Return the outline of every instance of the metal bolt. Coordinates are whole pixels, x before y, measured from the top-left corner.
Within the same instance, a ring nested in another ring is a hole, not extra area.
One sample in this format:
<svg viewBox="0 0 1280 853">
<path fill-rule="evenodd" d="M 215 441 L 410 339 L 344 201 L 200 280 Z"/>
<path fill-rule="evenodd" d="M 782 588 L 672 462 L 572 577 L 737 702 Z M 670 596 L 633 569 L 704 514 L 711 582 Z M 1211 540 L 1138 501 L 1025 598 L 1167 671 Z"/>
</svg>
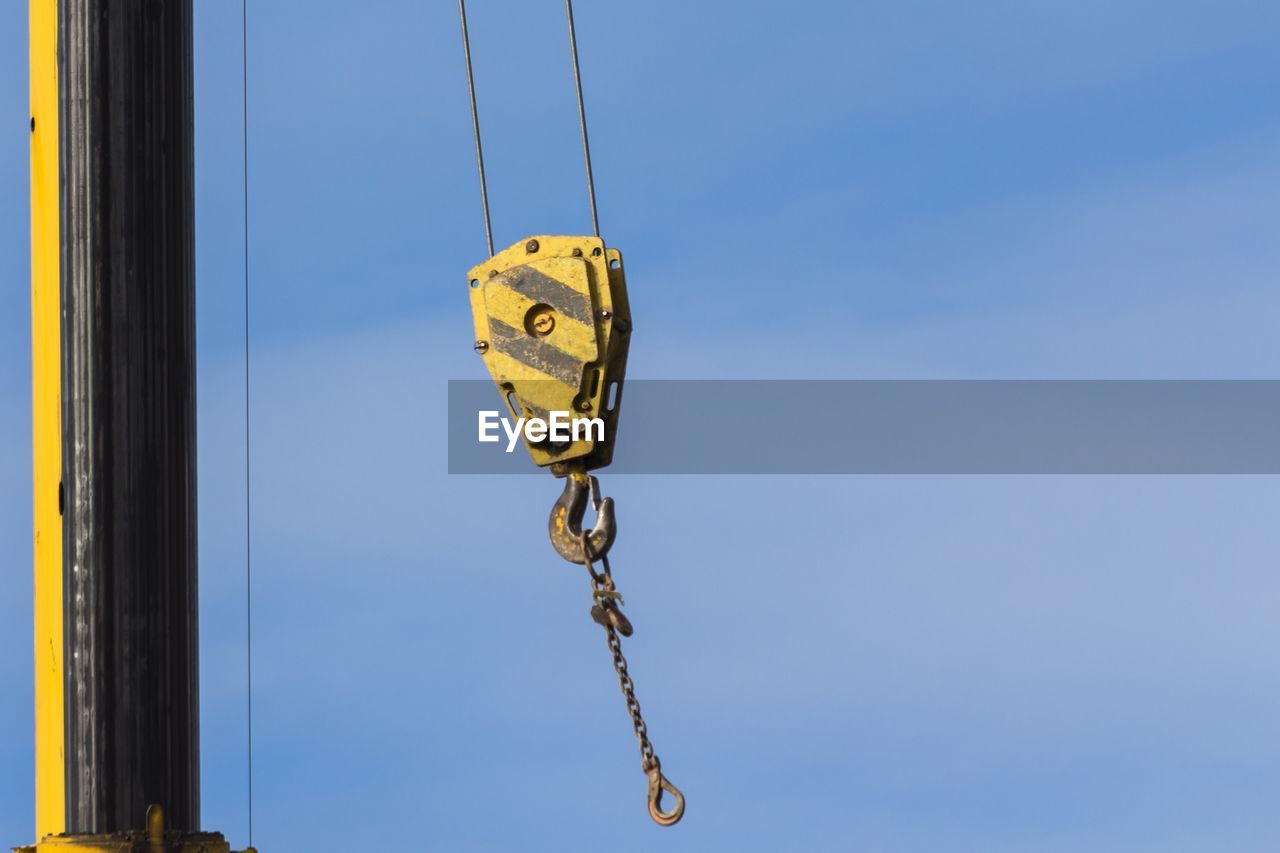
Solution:
<svg viewBox="0 0 1280 853">
<path fill-rule="evenodd" d="M 482 340 L 477 340 L 472 348 L 479 354 L 484 354 L 489 348 L 489 342 Z"/>
<path fill-rule="evenodd" d="M 583 412 L 587 412 L 591 410 L 591 404 L 589 400 L 581 400 L 576 403 L 576 410 Z"/>
<path fill-rule="evenodd" d="M 527 253 L 536 253 L 539 249 L 539 243 L 536 239 L 532 239 L 527 242 L 525 246 Z"/>
<path fill-rule="evenodd" d="M 555 320 L 553 315 L 548 312 L 541 312 L 533 319 L 532 324 L 535 333 L 541 336 L 545 336 L 551 333 L 555 326 Z"/>
<path fill-rule="evenodd" d="M 571 253 L 573 257 L 583 257 L 583 252 L 581 248 L 574 248 Z"/>
<path fill-rule="evenodd" d="M 600 315 L 601 319 L 608 321 L 613 315 L 611 311 L 607 309 L 600 310 Z"/>
</svg>

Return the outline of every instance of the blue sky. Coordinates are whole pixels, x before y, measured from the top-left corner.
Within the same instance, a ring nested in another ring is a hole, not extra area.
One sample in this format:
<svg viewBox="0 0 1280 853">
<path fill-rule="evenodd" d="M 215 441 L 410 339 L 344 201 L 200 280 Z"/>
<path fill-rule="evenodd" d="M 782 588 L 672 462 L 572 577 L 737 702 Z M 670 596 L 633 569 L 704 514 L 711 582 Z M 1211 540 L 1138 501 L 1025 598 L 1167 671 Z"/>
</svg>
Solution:
<svg viewBox="0 0 1280 853">
<path fill-rule="evenodd" d="M 1265 851 L 1280 845 L 1280 715 L 1274 478 L 940 477 L 607 477 L 621 516 L 615 570 L 638 633 L 626 646 L 655 743 L 690 810 L 675 831 L 649 825 L 635 747 L 582 577 L 551 552 L 542 530 L 557 485 L 549 478 L 447 477 L 443 440 L 446 379 L 483 376 L 473 352 L 464 273 L 484 252 L 453 3 L 270 0 L 250 7 L 257 842 L 261 850 L 336 850 L 374 831 L 390 845 L 454 851 L 685 851 Z M 805 3 L 579 2 L 578 19 L 605 237 L 626 252 L 636 331 L 629 372 L 643 377 L 1276 378 L 1280 115 L 1274 108 L 1280 9 L 1266 2 Z M 198 2 L 196 24 L 204 823 L 245 843 L 239 4 Z M 0 843 L 31 840 L 28 259 L 25 12 L 8 3 L 0 27 L 0 386 L 0 549 L 8 556 L 0 630 Z M 470 13 L 498 242 L 589 228 L 563 22 L 557 2 L 473 1 Z"/>
</svg>

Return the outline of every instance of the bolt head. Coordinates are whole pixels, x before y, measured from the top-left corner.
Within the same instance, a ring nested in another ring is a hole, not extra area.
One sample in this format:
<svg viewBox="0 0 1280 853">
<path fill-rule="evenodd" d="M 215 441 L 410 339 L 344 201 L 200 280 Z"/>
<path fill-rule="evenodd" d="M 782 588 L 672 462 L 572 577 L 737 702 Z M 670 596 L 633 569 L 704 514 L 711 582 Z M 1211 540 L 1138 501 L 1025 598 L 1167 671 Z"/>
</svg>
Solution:
<svg viewBox="0 0 1280 853">
<path fill-rule="evenodd" d="M 613 315 L 611 311 L 607 309 L 600 310 L 600 317 L 605 320 L 609 320 Z"/>
<path fill-rule="evenodd" d="M 524 327 L 526 332 L 533 337 L 540 338 L 548 336 L 556 327 L 556 313 L 552 307 L 543 302 L 530 308 L 526 314 L 524 321 Z"/>
<path fill-rule="evenodd" d="M 581 400 L 575 406 L 578 411 L 583 412 L 587 412 L 591 410 L 591 405 L 590 401 L 586 400 Z"/>
<path fill-rule="evenodd" d="M 488 351 L 490 345 L 487 341 L 479 340 L 475 342 L 473 347 L 474 351 L 480 354 L 483 354 Z"/>
<path fill-rule="evenodd" d="M 526 252 L 531 254 L 537 252 L 540 246 L 538 241 L 535 239 L 531 239 L 525 244 Z"/>
</svg>

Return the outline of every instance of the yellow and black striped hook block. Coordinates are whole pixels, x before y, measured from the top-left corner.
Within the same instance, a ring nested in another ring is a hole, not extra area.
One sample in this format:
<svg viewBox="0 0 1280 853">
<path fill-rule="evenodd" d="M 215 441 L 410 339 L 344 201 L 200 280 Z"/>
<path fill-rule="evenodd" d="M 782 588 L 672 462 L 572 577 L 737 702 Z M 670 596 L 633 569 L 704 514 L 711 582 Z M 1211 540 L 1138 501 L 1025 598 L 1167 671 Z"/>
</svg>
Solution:
<svg viewBox="0 0 1280 853">
<path fill-rule="evenodd" d="M 588 424 L 570 431 L 569 440 L 532 440 L 525 434 L 525 443 L 536 465 L 550 468 L 557 477 L 607 466 L 611 461 L 632 325 L 621 254 L 596 237 L 534 236 L 504 250 L 469 271 L 470 295 L 476 334 L 475 350 L 481 354 L 513 417 L 549 421 L 554 412 L 571 419 L 599 419 L 604 426 Z"/>
</svg>

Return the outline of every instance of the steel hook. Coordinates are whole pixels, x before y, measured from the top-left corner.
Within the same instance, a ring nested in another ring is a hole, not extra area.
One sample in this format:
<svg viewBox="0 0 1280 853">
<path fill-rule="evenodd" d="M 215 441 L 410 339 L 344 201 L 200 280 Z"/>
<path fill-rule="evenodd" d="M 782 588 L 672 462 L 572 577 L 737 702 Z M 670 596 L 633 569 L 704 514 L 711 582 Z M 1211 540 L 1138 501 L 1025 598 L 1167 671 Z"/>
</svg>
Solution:
<svg viewBox="0 0 1280 853">
<path fill-rule="evenodd" d="M 600 498 L 598 480 L 594 477 L 578 471 L 567 476 L 564 491 L 553 507 L 548 524 L 549 535 L 554 548 L 565 560 L 578 564 L 586 564 L 588 556 L 594 560 L 602 558 L 608 551 L 615 540 L 617 530 L 613 498 Z M 589 499 L 597 512 L 594 527 L 584 536 L 582 524 Z M 590 553 L 585 553 L 584 542 L 589 545 Z"/>
<path fill-rule="evenodd" d="M 685 808 L 685 801 L 684 796 L 662 773 L 659 765 L 655 763 L 651 768 L 646 771 L 649 779 L 648 790 L 648 810 L 651 817 L 658 824 L 664 826 L 672 826 L 682 818 Z M 675 800 L 674 806 L 668 811 L 662 811 L 662 800 L 664 792 L 671 795 Z"/>
</svg>

